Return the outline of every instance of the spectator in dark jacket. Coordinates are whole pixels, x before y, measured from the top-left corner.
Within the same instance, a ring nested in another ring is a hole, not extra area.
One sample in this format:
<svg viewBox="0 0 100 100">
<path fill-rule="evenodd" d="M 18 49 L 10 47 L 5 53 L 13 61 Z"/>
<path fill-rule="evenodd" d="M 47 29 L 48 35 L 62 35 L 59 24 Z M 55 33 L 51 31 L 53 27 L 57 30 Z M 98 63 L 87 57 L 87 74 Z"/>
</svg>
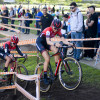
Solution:
<svg viewBox="0 0 100 100">
<path fill-rule="evenodd" d="M 87 33 L 90 39 L 91 38 L 96 38 L 97 34 L 97 29 L 98 17 L 96 13 L 95 12 L 95 7 L 94 6 L 90 6 L 88 7 L 90 14 L 91 15 L 87 16 L 87 20 L 86 23 L 88 27 Z M 92 60 L 95 55 L 94 50 L 90 50 L 89 49 L 88 54 L 89 59 L 87 60 Z M 89 45 L 87 46 L 94 48 L 95 46 L 95 41 L 88 41 Z"/>
<path fill-rule="evenodd" d="M 47 12 L 47 8 L 45 6 L 43 9 L 43 17 L 42 15 L 41 19 L 39 23 L 42 27 L 41 31 L 43 31 L 45 28 L 50 27 L 51 23 L 52 23 L 53 17 L 49 14 Z"/>
</svg>

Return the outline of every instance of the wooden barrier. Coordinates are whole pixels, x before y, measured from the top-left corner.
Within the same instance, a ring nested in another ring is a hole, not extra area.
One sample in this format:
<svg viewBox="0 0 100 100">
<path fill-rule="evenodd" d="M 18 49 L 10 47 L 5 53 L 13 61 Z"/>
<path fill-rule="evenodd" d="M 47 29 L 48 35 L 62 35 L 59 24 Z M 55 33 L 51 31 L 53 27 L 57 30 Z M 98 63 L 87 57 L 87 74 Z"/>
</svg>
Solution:
<svg viewBox="0 0 100 100">
<path fill-rule="evenodd" d="M 15 31 L 16 33 L 20 33 L 20 31 L 16 29 L 8 27 L 4 25 L 0 24 L 0 27 L 7 28 L 7 29 Z"/>
<path fill-rule="evenodd" d="M 11 24 L 0 24 L 3 25 L 12 26 L 19 27 L 27 29 L 36 30 L 40 30 L 41 32 L 41 29 L 37 28 L 28 27 L 22 26 Z"/>
<path fill-rule="evenodd" d="M 28 18 L 28 19 L 17 18 L 13 18 L 2 16 L 0 16 L 2 18 L 7 18 L 11 20 L 41 20 L 39 19 L 32 19 Z"/>
<path fill-rule="evenodd" d="M 5 74 L 15 74 L 16 76 L 17 77 L 23 80 L 30 81 L 31 81 L 35 80 L 36 84 L 36 97 L 33 96 L 24 89 L 19 85 L 15 82 L 14 81 L 15 85 L 9 86 L 0 87 L 1 90 L 6 89 L 17 89 L 19 91 L 29 99 L 32 100 L 40 100 L 40 85 L 39 87 L 40 83 L 39 85 L 40 81 L 40 75 L 39 74 L 37 75 L 28 75 L 18 74 L 15 72 L 0 72 L 0 75 Z"/>
</svg>

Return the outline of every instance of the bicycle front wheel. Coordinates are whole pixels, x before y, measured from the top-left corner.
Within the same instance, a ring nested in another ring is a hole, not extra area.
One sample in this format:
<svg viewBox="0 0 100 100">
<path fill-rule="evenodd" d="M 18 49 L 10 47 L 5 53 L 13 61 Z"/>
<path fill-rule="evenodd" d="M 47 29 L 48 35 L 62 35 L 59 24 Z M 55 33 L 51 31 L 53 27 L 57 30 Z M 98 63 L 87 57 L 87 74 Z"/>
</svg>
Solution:
<svg viewBox="0 0 100 100">
<path fill-rule="evenodd" d="M 35 73 L 36 74 L 40 74 L 40 91 L 43 92 L 47 92 L 50 88 L 50 84 L 46 85 L 45 83 L 44 85 L 44 71 L 43 66 L 44 64 L 42 62 L 40 63 L 36 66 Z M 49 68 L 48 67 L 47 74 L 48 77 L 50 72 Z"/>
<path fill-rule="evenodd" d="M 68 58 L 65 58 L 63 62 L 61 64 L 59 70 L 59 78 L 60 82 L 64 88 L 68 90 L 72 90 L 76 89 L 79 85 L 81 81 L 82 75 L 82 70 L 80 65 L 78 61 L 75 59 L 71 57 L 66 57 Z"/>
<path fill-rule="evenodd" d="M 25 66 L 23 65 L 18 65 L 17 70 L 18 75 L 19 74 L 28 75 L 28 72 Z M 28 81 L 20 79 L 21 78 L 17 78 L 17 82 L 21 87 L 25 89 L 27 87 Z"/>
</svg>

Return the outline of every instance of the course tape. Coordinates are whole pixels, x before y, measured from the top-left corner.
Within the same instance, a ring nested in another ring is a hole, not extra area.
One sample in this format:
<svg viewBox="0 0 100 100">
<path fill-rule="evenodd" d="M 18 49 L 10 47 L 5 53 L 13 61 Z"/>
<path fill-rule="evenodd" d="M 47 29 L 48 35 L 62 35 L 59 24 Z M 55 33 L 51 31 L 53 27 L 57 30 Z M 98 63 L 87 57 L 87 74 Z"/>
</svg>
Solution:
<svg viewBox="0 0 100 100">
<path fill-rule="evenodd" d="M 22 53 L 37 53 L 37 51 L 22 51 Z M 11 51 L 11 53 L 19 53 L 16 51 Z"/>
<path fill-rule="evenodd" d="M 7 74 L 5 75 L 10 74 L 15 74 L 17 72 L 0 72 L 0 75 Z"/>
<path fill-rule="evenodd" d="M 39 19 L 32 19 L 28 18 L 28 19 L 17 18 L 13 18 L 2 16 L 0 16 L 2 18 L 7 18 L 11 20 L 41 20 Z"/>
<path fill-rule="evenodd" d="M 10 86 L 8 86 L 0 87 L 0 89 L 13 89 L 17 87 L 14 85 Z"/>
<path fill-rule="evenodd" d="M 25 40 L 19 41 L 18 45 L 23 45 L 36 43 L 36 39 L 31 39 L 29 40 Z M 96 40 L 100 40 L 100 38 L 88 38 L 86 39 L 66 39 L 66 41 L 89 41 Z M 88 48 L 84 47 L 75 47 L 78 49 L 99 49 L 97 48 L 90 48 L 86 47 Z M 53 38 L 50 40 L 55 41 L 61 41 L 61 39 L 56 37 L 57 38 Z M 0 46 L 3 46 L 4 43 L 0 43 Z"/>
</svg>

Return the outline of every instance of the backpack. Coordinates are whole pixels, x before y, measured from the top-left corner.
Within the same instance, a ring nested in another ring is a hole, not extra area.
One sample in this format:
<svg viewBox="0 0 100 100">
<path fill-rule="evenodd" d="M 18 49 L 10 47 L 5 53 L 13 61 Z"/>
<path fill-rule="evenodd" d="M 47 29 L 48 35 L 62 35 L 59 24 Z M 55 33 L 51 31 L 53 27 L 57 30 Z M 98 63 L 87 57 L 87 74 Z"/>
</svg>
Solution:
<svg viewBox="0 0 100 100">
<path fill-rule="evenodd" d="M 83 26 L 82 30 L 83 28 L 82 33 L 84 34 L 85 33 L 85 29 L 84 20 L 84 15 L 83 17 Z M 77 13 L 77 17 L 79 12 L 82 12 L 80 11 L 78 12 Z"/>
<path fill-rule="evenodd" d="M 33 16 L 30 12 L 29 14 L 29 18 L 33 18 Z M 29 20 L 29 21 L 31 25 L 33 21 L 31 20 Z"/>
</svg>

